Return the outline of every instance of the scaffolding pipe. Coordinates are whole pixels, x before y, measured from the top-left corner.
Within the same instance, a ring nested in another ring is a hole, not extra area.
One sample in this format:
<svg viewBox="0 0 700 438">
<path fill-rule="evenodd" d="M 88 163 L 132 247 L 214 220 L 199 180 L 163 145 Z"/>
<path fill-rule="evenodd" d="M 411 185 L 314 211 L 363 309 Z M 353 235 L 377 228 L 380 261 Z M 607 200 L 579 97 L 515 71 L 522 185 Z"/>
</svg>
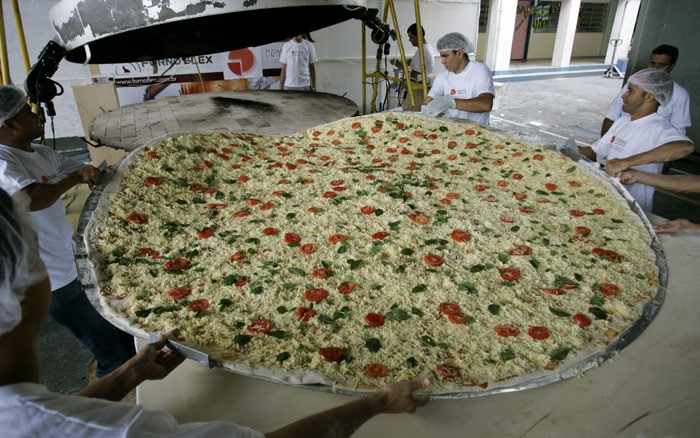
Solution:
<svg viewBox="0 0 700 438">
<path fill-rule="evenodd" d="M 2 24 L 2 31 L 0 31 L 0 83 L 3 85 L 7 85 L 11 84 L 9 66 L 8 60 L 7 43 L 5 32 L 4 19 L 4 14 L 3 10 L 2 1 L 0 0 L 0 24 Z"/>
<path fill-rule="evenodd" d="M 424 54 L 424 43 L 420 10 L 419 0 L 414 0 L 414 7 L 416 19 L 416 23 L 418 35 L 418 50 L 420 58 L 421 74 L 421 83 L 423 91 L 423 97 L 427 96 L 428 90 L 427 84 L 426 69 Z M 416 105 L 413 93 L 413 88 L 409 76 L 408 86 L 411 103 L 414 107 Z"/>
<path fill-rule="evenodd" d="M 366 115 L 367 103 L 366 92 L 367 80 L 372 79 L 372 98 L 370 103 L 372 113 L 375 109 L 378 84 L 379 80 L 383 78 L 388 80 L 405 81 L 412 106 L 416 105 L 415 99 L 413 93 L 414 87 L 410 77 L 404 48 L 400 33 L 396 38 L 401 60 L 404 78 L 396 78 L 388 75 L 381 72 L 381 59 L 377 56 L 376 67 L 374 73 L 367 73 L 366 68 L 366 32 L 364 24 L 362 27 L 362 112 Z M 423 46 L 424 42 L 422 32 L 418 32 L 419 51 L 421 70 L 423 94 L 427 96 L 428 88 L 426 75 L 422 73 L 425 72 L 425 63 Z M 387 22 L 390 11 L 395 32 L 398 27 L 398 22 L 394 5 L 393 0 L 386 0 L 384 9 L 383 22 Z M 415 13 L 417 26 L 422 29 L 420 14 L 420 7 L 419 0 L 414 0 Z"/>
<path fill-rule="evenodd" d="M 26 42 L 21 15 L 19 7 L 19 0 L 13 0 L 12 2 L 17 30 L 19 44 L 20 48 L 23 58 L 25 70 L 28 73 L 30 69 L 30 62 Z"/>
</svg>

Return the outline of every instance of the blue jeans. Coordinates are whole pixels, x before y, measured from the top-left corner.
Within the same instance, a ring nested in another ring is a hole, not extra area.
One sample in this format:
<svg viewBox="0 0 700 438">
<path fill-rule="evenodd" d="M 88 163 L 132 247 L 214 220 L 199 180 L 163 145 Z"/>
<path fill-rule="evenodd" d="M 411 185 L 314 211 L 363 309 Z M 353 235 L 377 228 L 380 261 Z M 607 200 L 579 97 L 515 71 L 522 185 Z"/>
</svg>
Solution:
<svg viewBox="0 0 700 438">
<path fill-rule="evenodd" d="M 55 321 L 69 329 L 85 346 L 94 356 L 97 361 L 96 377 L 101 377 L 113 371 L 135 354 L 134 338 L 113 326 L 99 314 L 91 304 L 81 287 L 80 282 L 76 278 L 74 281 L 63 287 L 53 291 L 50 307 L 50 314 Z"/>
</svg>

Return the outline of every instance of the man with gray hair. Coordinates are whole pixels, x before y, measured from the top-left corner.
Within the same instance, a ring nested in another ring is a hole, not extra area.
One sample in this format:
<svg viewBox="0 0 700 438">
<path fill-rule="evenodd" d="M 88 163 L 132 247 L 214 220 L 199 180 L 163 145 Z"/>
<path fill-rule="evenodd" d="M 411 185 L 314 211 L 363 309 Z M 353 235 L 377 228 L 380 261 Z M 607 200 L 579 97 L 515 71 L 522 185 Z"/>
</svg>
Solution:
<svg viewBox="0 0 700 438">
<path fill-rule="evenodd" d="M 112 326 L 93 307 L 83 291 L 78 279 L 73 250 L 73 228 L 68 221 L 61 195 L 78 184 L 99 182 L 101 173 L 97 168 L 66 158 L 50 148 L 31 142 L 43 134 L 43 118 L 32 111 L 22 90 L 13 86 L 0 86 L 0 187 L 12 195 L 20 193 L 29 196 L 31 215 L 36 227 L 40 255 L 47 269 L 52 293 L 50 313 L 54 320 L 67 328 L 87 347 L 97 360 L 96 376 L 101 377 L 113 371 L 135 354 L 133 337 Z"/>
<path fill-rule="evenodd" d="M 444 69 L 437 75 L 428 95 L 423 101 L 423 105 L 427 105 L 426 111 L 429 116 L 437 116 L 448 111 L 449 117 L 460 119 L 467 119 L 485 126 L 489 126 L 490 118 L 490 113 L 495 95 L 491 70 L 482 63 L 470 60 L 468 55 L 474 51 L 473 45 L 464 35 L 455 32 L 446 34 L 438 40 L 437 45 Z"/>
<path fill-rule="evenodd" d="M 591 160 L 606 159 L 606 170 L 612 177 L 624 170 L 631 168 L 651 173 L 660 173 L 663 163 L 681 158 L 691 153 L 694 149 L 692 141 L 676 129 L 665 119 L 657 113 L 658 107 L 667 105 L 671 101 L 674 85 L 672 78 L 665 71 L 648 68 L 639 71 L 629 78 L 626 92 L 623 96 L 623 115 L 615 121 L 606 133 L 590 147 L 579 147 L 579 152 Z M 630 193 L 645 211 L 651 211 L 653 206 L 654 186 L 637 183 L 627 187 Z"/>
</svg>

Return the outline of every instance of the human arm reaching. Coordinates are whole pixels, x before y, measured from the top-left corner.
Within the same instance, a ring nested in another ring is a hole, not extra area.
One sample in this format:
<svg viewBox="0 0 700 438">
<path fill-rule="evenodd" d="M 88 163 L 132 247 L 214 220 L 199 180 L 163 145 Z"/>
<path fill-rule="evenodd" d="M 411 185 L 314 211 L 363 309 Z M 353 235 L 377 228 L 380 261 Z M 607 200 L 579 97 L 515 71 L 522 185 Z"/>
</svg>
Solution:
<svg viewBox="0 0 700 438">
<path fill-rule="evenodd" d="M 409 381 L 390 384 L 380 388 L 372 394 L 337 407 L 309 416 L 273 432 L 266 434 L 267 438 L 284 437 L 324 437 L 328 436 L 337 437 L 346 437 L 351 435 L 363 424 L 371 418 L 381 413 L 413 413 L 417 408 L 425 405 L 429 400 L 429 396 L 422 394 L 415 394 L 418 390 L 427 388 L 432 384 L 428 378 L 423 377 Z"/>
<path fill-rule="evenodd" d="M 656 174 L 630 169 L 620 173 L 620 181 L 624 184 L 629 184 L 640 183 L 650 185 L 665 190 L 684 193 L 700 193 L 700 175 L 668 175 Z"/>
<path fill-rule="evenodd" d="M 663 175 L 644 172 L 632 169 L 621 172 L 620 176 L 620 181 L 624 184 L 629 184 L 640 183 L 654 186 L 661 189 L 677 192 L 685 192 L 700 193 L 700 175 Z M 696 232 L 700 231 L 700 224 L 696 224 L 686 219 L 676 219 L 669 221 L 665 221 L 659 224 L 655 224 L 654 228 L 657 233 L 674 235 L 685 231 Z"/>
<path fill-rule="evenodd" d="M 652 163 L 663 163 L 677 160 L 691 154 L 694 150 L 693 144 L 688 141 L 674 141 L 662 145 L 648 151 L 625 158 L 617 159 L 611 159 L 606 162 L 605 168 L 607 173 L 612 176 L 616 175 L 617 173 L 628 169 L 634 166 Z"/>
<path fill-rule="evenodd" d="M 449 95 L 442 96 L 434 98 L 427 96 L 423 101 L 423 105 L 427 105 L 427 111 L 429 116 L 437 116 L 452 109 L 456 109 L 473 113 L 488 113 L 493 107 L 493 94 L 489 93 L 483 93 L 470 99 L 456 99 Z"/>
<path fill-rule="evenodd" d="M 578 152 L 585 157 L 592 161 L 596 161 L 597 159 L 597 154 L 591 147 L 587 146 L 578 146 Z"/>
<path fill-rule="evenodd" d="M 433 98 L 429 95 L 423 100 L 423 105 L 427 105 L 427 111 L 428 115 L 435 116 L 439 115 L 451 109 L 456 109 L 462 111 L 477 113 L 490 112 L 493 106 L 493 95 L 489 93 L 483 93 L 473 98 L 465 99 L 457 99 L 449 95 Z"/>
<path fill-rule="evenodd" d="M 128 393 L 145 380 L 161 380 L 184 361 L 185 357 L 176 352 L 164 348 L 167 340 L 165 336 L 161 335 L 156 341 L 145 346 L 134 356 L 116 370 L 109 374 L 93 382 L 77 393 L 77 395 L 116 401 L 123 399 Z"/>
<path fill-rule="evenodd" d="M 653 226 L 654 230 L 659 234 L 664 234 L 675 235 L 686 231 L 691 232 L 700 232 L 700 224 L 696 224 L 686 219 L 677 219 L 660 223 Z"/>
<path fill-rule="evenodd" d="M 489 93 L 483 93 L 473 98 L 467 99 L 455 99 L 456 104 L 455 108 L 458 110 L 477 113 L 486 112 L 491 112 L 493 105 L 494 95 Z"/>
<path fill-rule="evenodd" d="M 70 173 L 58 182 L 52 184 L 46 183 L 34 183 L 24 188 L 23 192 L 27 194 L 31 199 L 30 210 L 35 211 L 44 209 L 50 206 L 54 203 L 67 191 L 77 185 L 84 183 L 99 183 L 103 173 L 97 168 L 92 166 L 84 166 Z"/>
</svg>

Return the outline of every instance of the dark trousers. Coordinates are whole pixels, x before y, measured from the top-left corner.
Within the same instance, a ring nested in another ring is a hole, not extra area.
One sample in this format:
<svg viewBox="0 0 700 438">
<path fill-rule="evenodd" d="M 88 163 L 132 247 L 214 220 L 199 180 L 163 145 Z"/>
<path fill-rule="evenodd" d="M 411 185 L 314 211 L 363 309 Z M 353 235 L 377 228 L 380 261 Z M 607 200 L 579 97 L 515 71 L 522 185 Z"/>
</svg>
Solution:
<svg viewBox="0 0 700 438">
<path fill-rule="evenodd" d="M 90 302 L 82 289 L 79 281 L 76 279 L 69 284 L 52 292 L 52 297 L 50 307 L 50 314 L 55 321 L 69 329 L 85 346 L 93 355 L 97 361 L 96 377 L 101 377 L 113 371 L 130 358 L 135 355 L 135 347 L 133 337 L 114 327 L 97 312 Z"/>
</svg>

